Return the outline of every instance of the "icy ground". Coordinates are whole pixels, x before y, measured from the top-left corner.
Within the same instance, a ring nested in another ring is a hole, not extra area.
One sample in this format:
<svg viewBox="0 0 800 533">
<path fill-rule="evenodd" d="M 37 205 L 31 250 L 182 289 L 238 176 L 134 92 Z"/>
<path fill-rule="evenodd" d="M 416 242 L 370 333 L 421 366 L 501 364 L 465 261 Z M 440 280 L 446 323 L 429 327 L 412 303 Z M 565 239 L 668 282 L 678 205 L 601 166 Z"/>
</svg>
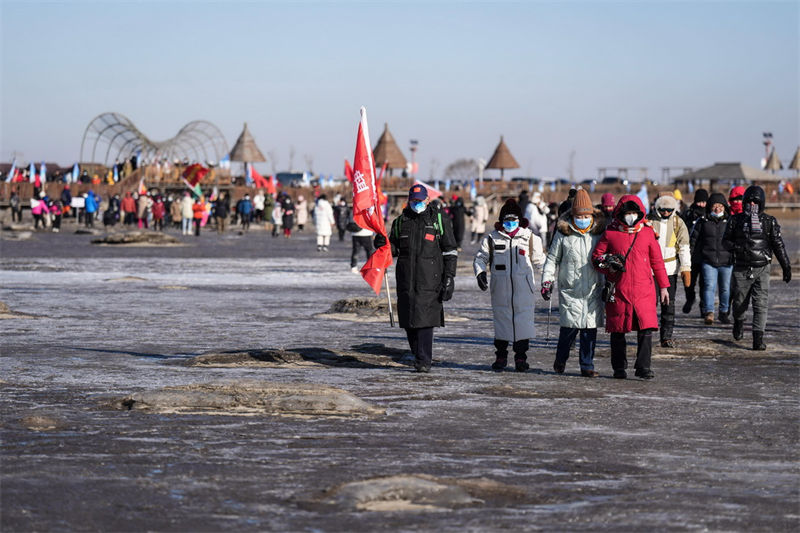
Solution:
<svg viewBox="0 0 800 533">
<path fill-rule="evenodd" d="M 743 342 L 733 342 L 729 326 L 704 327 L 697 310 L 677 317 L 676 350 L 655 349 L 653 381 L 610 379 L 608 336 L 600 332 L 596 363 L 601 379 L 580 378 L 575 352 L 563 377 L 551 372 L 558 318 L 554 308 L 548 345 L 545 338 L 547 309 L 540 300 L 528 374 L 490 372 L 492 334 L 488 295 L 478 290 L 468 269 L 475 247 L 465 244 L 454 299 L 446 311 L 468 319 L 437 330 L 433 373 L 420 376 L 403 367 L 354 368 L 350 367 L 200 368 L 177 363 L 210 350 L 318 347 L 341 351 L 369 341 L 405 349 L 405 333 L 386 325 L 315 319 L 339 298 L 370 296 L 371 290 L 349 268 L 349 243 L 334 242 L 330 254 L 317 254 L 309 232 L 287 241 L 255 230 L 249 235 L 180 237 L 186 247 L 122 248 L 93 246 L 89 235 L 35 233 L 30 240 L 0 240 L 0 299 L 14 311 L 36 317 L 3 319 L 0 361 L 2 475 L 0 529 L 11 531 L 93 530 L 215 531 L 224 530 L 330 531 L 407 530 L 448 531 L 527 530 L 682 530 L 795 531 L 800 527 L 799 282 L 771 281 L 768 352 L 750 352 L 749 324 Z M 342 388 L 385 410 L 387 415 L 359 418 L 317 418 L 175 415 L 111 410 L 103 406 L 104 398 L 175 385 L 242 379 L 326 384 Z M 450 511 L 408 506 L 381 511 L 314 505 L 323 492 L 345 483 L 398 474 L 428 474 L 438 479 L 489 480 L 520 489 L 525 497 L 494 497 Z M 30 416 L 50 417 L 56 429 L 31 430 Z M 796 257 L 798 227 L 783 225 Z"/>
</svg>

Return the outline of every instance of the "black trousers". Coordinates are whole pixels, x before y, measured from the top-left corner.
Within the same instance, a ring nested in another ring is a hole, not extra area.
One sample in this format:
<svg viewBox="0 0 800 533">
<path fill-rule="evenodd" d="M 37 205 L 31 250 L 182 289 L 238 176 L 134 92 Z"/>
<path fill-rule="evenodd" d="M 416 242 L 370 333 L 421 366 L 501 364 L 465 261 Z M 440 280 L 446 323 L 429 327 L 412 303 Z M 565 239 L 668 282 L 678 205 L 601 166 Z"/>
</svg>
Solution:
<svg viewBox="0 0 800 533">
<path fill-rule="evenodd" d="M 674 274 L 668 277 L 670 285 L 668 289 L 669 301 L 668 305 L 661 305 L 660 330 L 660 341 L 672 339 L 675 321 L 675 296 L 676 292 L 678 275 Z M 658 283 L 656 281 L 656 300 L 660 300 Z"/>
<path fill-rule="evenodd" d="M 374 252 L 373 242 L 371 236 L 352 236 L 351 268 L 357 266 L 358 262 L 358 256 L 359 248 L 363 248 L 366 254 L 367 260 Z"/>
<path fill-rule="evenodd" d="M 527 357 L 526 353 L 529 348 L 529 339 L 521 339 L 513 342 L 512 349 L 514 353 L 515 361 L 519 360 L 526 361 Z M 507 358 L 508 352 L 509 341 L 506 340 L 494 339 L 494 345 L 496 349 L 496 356 L 499 358 Z"/>
<path fill-rule="evenodd" d="M 637 331 L 637 350 L 636 359 L 634 365 L 634 369 L 650 369 L 651 364 L 652 344 L 652 329 L 646 329 Z M 624 333 L 611 333 L 610 337 L 611 351 L 611 363 L 614 371 L 627 369 L 626 339 Z"/>
<path fill-rule="evenodd" d="M 432 359 L 433 327 L 425 328 L 406 328 L 406 333 L 410 348 L 415 357 L 416 364 L 430 367 Z"/>
</svg>

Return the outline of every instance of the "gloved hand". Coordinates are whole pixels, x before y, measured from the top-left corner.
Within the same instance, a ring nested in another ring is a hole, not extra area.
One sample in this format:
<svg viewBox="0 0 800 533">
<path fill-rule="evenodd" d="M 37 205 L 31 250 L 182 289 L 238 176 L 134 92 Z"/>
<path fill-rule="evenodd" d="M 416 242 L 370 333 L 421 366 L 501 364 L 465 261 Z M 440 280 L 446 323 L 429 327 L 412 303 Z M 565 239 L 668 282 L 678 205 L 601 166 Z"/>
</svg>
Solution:
<svg viewBox="0 0 800 533">
<path fill-rule="evenodd" d="M 691 285 L 691 271 L 683 271 L 680 273 L 683 281 L 684 287 L 687 288 Z"/>
<path fill-rule="evenodd" d="M 484 272 L 479 273 L 476 278 L 480 290 L 485 291 L 488 289 L 488 285 L 487 274 L 484 270 Z"/>
<path fill-rule="evenodd" d="M 376 249 L 380 248 L 386 245 L 387 241 L 386 237 L 380 234 L 375 235 L 373 243 Z"/>
<path fill-rule="evenodd" d="M 792 276 L 791 267 L 783 269 L 783 281 L 787 283 L 791 281 Z"/>
<path fill-rule="evenodd" d="M 452 298 L 454 290 L 454 281 L 452 277 L 446 276 L 441 286 L 439 295 L 439 299 L 441 302 L 448 301 Z"/>
<path fill-rule="evenodd" d="M 610 254 L 606 257 L 606 261 L 608 268 L 611 272 L 625 272 L 626 270 L 623 260 L 622 256 L 618 254 Z"/>
<path fill-rule="evenodd" d="M 545 301 L 549 301 L 551 297 L 553 283 L 550 281 L 546 281 L 548 282 L 543 282 L 541 289 L 541 296 Z"/>
</svg>

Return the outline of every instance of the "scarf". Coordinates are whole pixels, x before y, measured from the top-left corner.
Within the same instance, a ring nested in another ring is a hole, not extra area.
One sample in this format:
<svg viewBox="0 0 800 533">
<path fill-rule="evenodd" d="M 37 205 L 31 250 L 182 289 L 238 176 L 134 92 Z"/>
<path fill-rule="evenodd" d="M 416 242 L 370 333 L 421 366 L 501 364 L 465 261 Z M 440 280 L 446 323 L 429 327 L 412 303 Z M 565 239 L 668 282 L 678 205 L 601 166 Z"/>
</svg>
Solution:
<svg viewBox="0 0 800 533">
<path fill-rule="evenodd" d="M 759 214 L 757 206 L 754 208 L 753 204 L 748 204 L 747 208 L 750 213 L 750 229 L 751 234 L 755 234 L 762 233 L 762 226 L 759 218 Z"/>
</svg>

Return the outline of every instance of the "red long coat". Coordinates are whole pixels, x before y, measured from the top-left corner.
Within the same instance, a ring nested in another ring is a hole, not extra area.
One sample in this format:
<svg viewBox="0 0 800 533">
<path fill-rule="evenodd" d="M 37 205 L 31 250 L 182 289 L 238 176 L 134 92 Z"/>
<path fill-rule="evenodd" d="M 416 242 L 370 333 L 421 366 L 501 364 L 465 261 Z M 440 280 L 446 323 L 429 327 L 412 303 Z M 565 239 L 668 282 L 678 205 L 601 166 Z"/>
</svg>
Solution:
<svg viewBox="0 0 800 533">
<path fill-rule="evenodd" d="M 622 204 L 632 201 L 636 202 L 640 210 L 645 213 L 641 200 L 636 195 L 626 195 L 621 197 L 614 211 L 614 220 L 608 227 L 593 251 L 593 264 L 597 265 L 603 255 L 614 253 L 624 256 L 638 232 L 638 237 L 628 256 L 626 264 L 626 273 L 612 273 L 606 269 L 597 269 L 611 281 L 616 282 L 615 302 L 606 304 L 606 331 L 610 333 L 626 333 L 636 329 L 657 329 L 659 325 L 657 314 L 657 293 L 653 278 L 654 275 L 660 287 L 669 287 L 669 282 L 662 256 L 655 234 L 651 227 L 642 219 L 633 227 L 634 233 L 628 233 L 628 227 L 618 219 Z M 638 323 L 634 323 L 634 312 Z"/>
</svg>

